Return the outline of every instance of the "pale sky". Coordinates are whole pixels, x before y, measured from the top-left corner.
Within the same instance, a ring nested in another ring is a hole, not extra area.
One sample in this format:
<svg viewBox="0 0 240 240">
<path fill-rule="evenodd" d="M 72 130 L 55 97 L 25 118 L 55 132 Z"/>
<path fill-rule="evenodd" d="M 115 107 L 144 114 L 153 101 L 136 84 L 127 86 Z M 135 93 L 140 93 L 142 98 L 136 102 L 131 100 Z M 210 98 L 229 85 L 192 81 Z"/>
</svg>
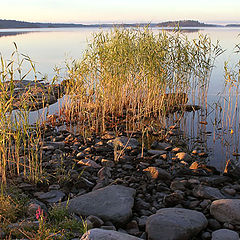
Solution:
<svg viewBox="0 0 240 240">
<path fill-rule="evenodd" d="M 173 20 L 186 20 L 190 19 L 210 23 L 240 23 L 240 0 L 0 0 L 0 19 L 11 19 L 35 22 L 60 22 L 83 23 L 108 23 L 153 22 L 159 22 Z"/>
</svg>

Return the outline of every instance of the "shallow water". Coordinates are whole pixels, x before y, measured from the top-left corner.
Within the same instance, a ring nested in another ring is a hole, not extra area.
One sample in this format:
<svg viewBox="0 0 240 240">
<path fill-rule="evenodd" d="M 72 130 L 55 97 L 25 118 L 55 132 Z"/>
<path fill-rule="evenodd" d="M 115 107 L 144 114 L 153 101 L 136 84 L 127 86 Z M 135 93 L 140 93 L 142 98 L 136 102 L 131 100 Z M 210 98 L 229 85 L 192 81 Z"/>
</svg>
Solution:
<svg viewBox="0 0 240 240">
<path fill-rule="evenodd" d="M 6 60 L 10 58 L 11 54 L 14 50 L 14 46 L 13 41 L 17 44 L 19 52 L 28 55 L 36 64 L 39 79 L 46 75 L 50 81 L 55 74 L 53 69 L 57 66 L 62 69 L 60 74 L 64 74 L 65 60 L 80 59 L 87 46 L 87 40 L 91 41 L 92 34 L 101 31 L 109 31 L 109 29 L 85 28 L 62 28 L 60 29 L 0 29 L 0 52 Z M 215 113 L 211 114 L 205 119 L 205 115 L 201 116 L 201 112 L 195 113 L 187 113 L 182 123 L 182 128 L 184 128 L 186 135 L 190 137 L 189 148 L 192 149 L 197 146 L 201 145 L 204 149 L 210 153 L 208 159 L 210 163 L 220 169 L 224 168 L 226 162 L 229 158 L 233 158 L 232 153 L 234 150 L 236 152 L 239 146 L 238 141 L 239 134 L 238 125 L 238 118 L 235 125 L 234 133 L 230 135 L 229 128 L 234 126 L 226 126 L 227 131 L 218 130 L 214 136 L 214 127 L 213 123 L 215 119 Z M 216 61 L 212 74 L 208 92 L 208 113 L 210 113 L 214 105 L 219 99 L 219 93 L 223 93 L 224 83 L 224 62 L 228 61 L 233 67 L 239 59 L 240 55 L 234 54 L 234 46 L 240 43 L 240 28 L 209 28 L 207 29 L 200 29 L 197 31 L 184 32 L 190 39 L 197 38 L 199 33 L 209 35 L 215 44 L 218 39 L 222 48 L 227 50 Z M 30 115 L 30 122 L 32 123 L 44 113 L 44 117 L 47 113 L 51 114 L 58 111 L 62 101 L 60 100 L 48 109 L 32 112 Z M 198 123 L 206 119 L 209 124 L 205 125 Z M 156 28 L 153 32 L 163 31 Z M 28 67 L 24 67 L 23 72 L 28 70 Z M 34 76 L 30 74 L 27 79 L 30 79 Z M 219 134 L 219 139 L 217 139 L 217 134 Z M 196 143 L 197 138 L 200 143 Z"/>
</svg>

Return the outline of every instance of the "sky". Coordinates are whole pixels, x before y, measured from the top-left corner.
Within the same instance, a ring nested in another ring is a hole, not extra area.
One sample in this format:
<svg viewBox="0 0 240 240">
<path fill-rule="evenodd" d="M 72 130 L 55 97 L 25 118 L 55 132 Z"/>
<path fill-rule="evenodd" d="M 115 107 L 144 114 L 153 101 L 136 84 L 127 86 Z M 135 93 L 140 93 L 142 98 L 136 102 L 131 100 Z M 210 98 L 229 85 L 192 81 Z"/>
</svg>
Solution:
<svg viewBox="0 0 240 240">
<path fill-rule="evenodd" d="M 23 21 L 38 22 L 85 23 L 116 23 L 149 22 L 160 22 L 174 20 L 198 20 L 207 23 L 240 23 L 240 0 L 167 0 L 0 0 L 0 19 L 19 20 Z"/>
</svg>

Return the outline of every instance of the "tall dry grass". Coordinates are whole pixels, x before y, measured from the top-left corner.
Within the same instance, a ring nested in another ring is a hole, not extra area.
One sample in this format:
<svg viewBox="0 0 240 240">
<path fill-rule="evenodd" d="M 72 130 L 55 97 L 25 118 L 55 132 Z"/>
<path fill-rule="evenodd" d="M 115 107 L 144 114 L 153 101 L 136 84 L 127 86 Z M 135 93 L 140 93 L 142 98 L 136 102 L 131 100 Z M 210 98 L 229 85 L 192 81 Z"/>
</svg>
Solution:
<svg viewBox="0 0 240 240">
<path fill-rule="evenodd" d="M 116 28 L 108 32 L 103 32 L 95 34 L 93 40 L 89 45 L 82 60 L 72 62 L 68 67 L 68 74 L 65 80 L 67 87 L 67 94 L 70 95 L 70 102 L 65 109 L 65 114 L 67 121 L 76 122 L 97 133 L 105 131 L 109 126 L 117 128 L 120 124 L 119 119 L 124 123 L 127 130 L 142 129 L 144 125 L 149 125 L 148 119 L 152 124 L 151 118 L 160 123 L 164 123 L 162 117 L 171 111 L 182 109 L 188 100 L 194 104 L 206 105 L 206 94 L 211 72 L 215 59 L 222 51 L 218 43 L 214 46 L 211 41 L 207 36 L 199 35 L 199 38 L 191 41 L 185 36 L 177 32 L 172 33 L 161 31 L 156 34 L 149 28 L 137 29 Z"/>
</svg>

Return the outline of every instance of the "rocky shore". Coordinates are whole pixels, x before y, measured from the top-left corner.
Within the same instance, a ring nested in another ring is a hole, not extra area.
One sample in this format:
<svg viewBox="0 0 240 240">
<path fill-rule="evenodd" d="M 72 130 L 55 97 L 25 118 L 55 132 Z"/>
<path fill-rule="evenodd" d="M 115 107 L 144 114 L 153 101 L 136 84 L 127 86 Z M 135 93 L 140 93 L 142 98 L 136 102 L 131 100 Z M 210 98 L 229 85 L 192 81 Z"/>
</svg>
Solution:
<svg viewBox="0 0 240 240">
<path fill-rule="evenodd" d="M 140 143 L 141 133 L 135 132 L 128 134 L 124 132 L 116 134 L 110 131 L 100 136 L 90 136 L 85 138 L 68 130 L 64 126 L 56 128 L 49 125 L 44 137 L 43 154 L 43 163 L 46 179 L 35 185 L 27 182 L 24 177 L 18 177 L 15 182 L 21 190 L 31 198 L 27 207 L 27 213 L 30 218 L 35 216 L 36 211 L 39 207 L 47 212 L 55 203 L 65 207 L 79 220 L 86 219 L 88 230 L 83 236 L 76 232 L 73 239 L 90 240 L 135 240 L 139 239 L 158 240 L 238 240 L 240 231 L 240 168 L 230 161 L 224 174 L 218 171 L 214 167 L 206 165 L 204 160 L 208 155 L 200 146 L 195 149 L 188 150 L 180 129 L 174 126 L 166 130 L 166 138 L 162 141 L 154 141 L 148 150 Z M 0 230 L 0 235 L 4 238 L 4 232 Z"/>
</svg>

